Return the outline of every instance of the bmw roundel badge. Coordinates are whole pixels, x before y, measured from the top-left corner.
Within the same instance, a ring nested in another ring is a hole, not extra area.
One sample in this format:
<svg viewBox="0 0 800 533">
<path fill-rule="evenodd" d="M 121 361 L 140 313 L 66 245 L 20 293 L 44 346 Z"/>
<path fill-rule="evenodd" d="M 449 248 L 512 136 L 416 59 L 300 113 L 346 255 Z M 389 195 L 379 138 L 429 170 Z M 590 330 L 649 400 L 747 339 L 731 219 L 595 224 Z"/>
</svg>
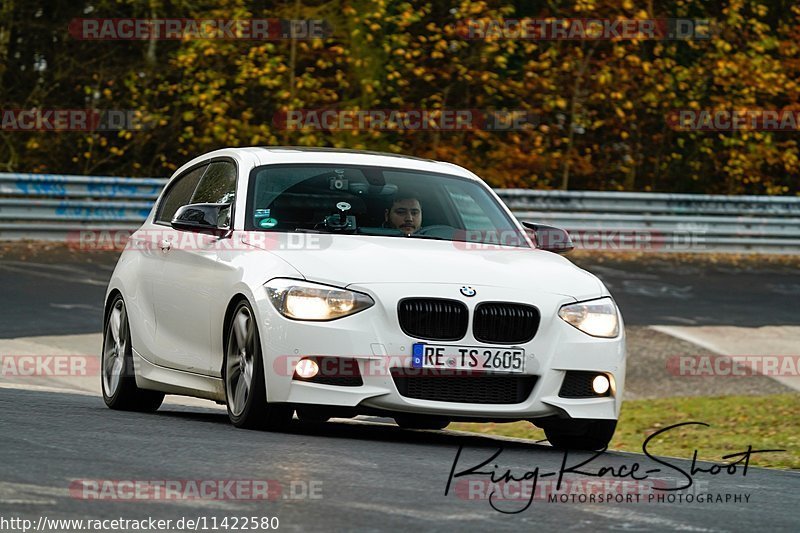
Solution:
<svg viewBox="0 0 800 533">
<path fill-rule="evenodd" d="M 460 290 L 461 294 L 467 297 L 471 297 L 476 295 L 476 290 L 473 288 L 469 286 L 462 286 Z"/>
</svg>

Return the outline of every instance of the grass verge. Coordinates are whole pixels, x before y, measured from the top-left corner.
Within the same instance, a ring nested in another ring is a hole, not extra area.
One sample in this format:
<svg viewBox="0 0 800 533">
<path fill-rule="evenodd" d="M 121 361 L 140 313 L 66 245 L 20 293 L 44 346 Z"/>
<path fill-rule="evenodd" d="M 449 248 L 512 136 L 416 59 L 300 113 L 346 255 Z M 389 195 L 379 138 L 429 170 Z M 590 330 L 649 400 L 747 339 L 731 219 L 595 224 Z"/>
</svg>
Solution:
<svg viewBox="0 0 800 533">
<path fill-rule="evenodd" d="M 684 397 L 626 401 L 623 405 L 619 423 L 615 435 L 609 448 L 615 450 L 641 452 L 643 441 L 650 435 L 662 428 L 682 422 L 695 421 L 708 423 L 711 427 L 685 426 L 664 433 L 648 445 L 648 450 L 653 454 L 691 459 L 695 449 L 699 450 L 697 459 L 721 462 L 721 456 L 746 450 L 749 444 L 755 449 L 785 449 L 787 452 L 755 454 L 751 457 L 750 465 L 760 467 L 800 469 L 800 393 L 760 396 Z M 546 438 L 543 431 L 527 422 L 509 423 L 452 423 L 448 429 L 539 440 Z"/>
</svg>

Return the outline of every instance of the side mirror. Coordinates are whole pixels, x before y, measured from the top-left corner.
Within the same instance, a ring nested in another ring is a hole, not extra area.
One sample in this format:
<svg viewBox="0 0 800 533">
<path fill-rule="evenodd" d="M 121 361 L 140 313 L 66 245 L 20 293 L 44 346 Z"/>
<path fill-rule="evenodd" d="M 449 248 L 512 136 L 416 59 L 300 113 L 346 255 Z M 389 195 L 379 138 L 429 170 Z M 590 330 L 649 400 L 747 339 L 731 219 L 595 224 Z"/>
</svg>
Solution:
<svg viewBox="0 0 800 533">
<path fill-rule="evenodd" d="M 175 229 L 179 230 L 210 234 L 221 236 L 229 232 L 231 204 L 227 203 L 222 204 L 206 203 L 201 204 L 191 204 L 180 207 L 171 222 L 171 226 Z"/>
<path fill-rule="evenodd" d="M 567 231 L 557 227 L 522 221 L 523 226 L 533 231 L 536 245 L 540 249 L 561 254 L 568 253 L 574 249 L 574 245 Z"/>
</svg>

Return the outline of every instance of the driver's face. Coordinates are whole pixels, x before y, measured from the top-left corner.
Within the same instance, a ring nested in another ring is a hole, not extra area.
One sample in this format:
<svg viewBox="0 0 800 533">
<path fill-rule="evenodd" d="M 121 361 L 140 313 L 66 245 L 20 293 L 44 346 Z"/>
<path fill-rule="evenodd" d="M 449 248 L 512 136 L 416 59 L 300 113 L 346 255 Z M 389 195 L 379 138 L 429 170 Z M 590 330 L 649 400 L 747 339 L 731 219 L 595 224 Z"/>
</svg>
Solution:
<svg viewBox="0 0 800 533">
<path fill-rule="evenodd" d="M 422 217 L 421 207 L 419 201 L 415 199 L 402 199 L 394 203 L 390 209 L 386 211 L 386 220 L 391 227 L 402 230 L 407 234 L 411 234 L 417 231 L 421 227 Z"/>
</svg>

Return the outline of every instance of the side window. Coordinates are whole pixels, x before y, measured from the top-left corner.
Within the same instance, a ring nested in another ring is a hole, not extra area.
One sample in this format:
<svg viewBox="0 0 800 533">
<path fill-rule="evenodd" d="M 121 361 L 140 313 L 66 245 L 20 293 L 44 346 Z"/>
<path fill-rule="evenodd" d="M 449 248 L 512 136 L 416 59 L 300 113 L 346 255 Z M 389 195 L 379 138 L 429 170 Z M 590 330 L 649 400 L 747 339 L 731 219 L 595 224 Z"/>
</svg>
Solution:
<svg viewBox="0 0 800 533">
<path fill-rule="evenodd" d="M 172 185 L 166 193 L 162 201 L 155 219 L 156 222 L 169 224 L 177 211 L 180 207 L 189 204 L 192 196 L 200 181 L 201 176 L 208 167 L 207 165 L 203 165 L 178 178 L 176 182 Z"/>
<path fill-rule="evenodd" d="M 193 204 L 200 203 L 232 203 L 235 195 L 236 173 L 236 169 L 235 165 L 229 162 L 214 162 L 209 165 L 208 170 L 202 177 L 193 194 L 189 203 Z"/>
</svg>

